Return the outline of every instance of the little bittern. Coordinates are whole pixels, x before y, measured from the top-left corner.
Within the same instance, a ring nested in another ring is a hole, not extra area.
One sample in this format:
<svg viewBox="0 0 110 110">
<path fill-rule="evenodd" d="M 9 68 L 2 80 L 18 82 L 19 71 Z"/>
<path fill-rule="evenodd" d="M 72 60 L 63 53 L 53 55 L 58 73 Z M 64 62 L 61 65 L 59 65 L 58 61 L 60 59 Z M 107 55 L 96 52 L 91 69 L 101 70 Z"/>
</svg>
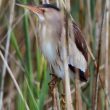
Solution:
<svg viewBox="0 0 110 110">
<path fill-rule="evenodd" d="M 22 7 L 26 8 L 33 12 L 34 14 L 38 16 L 39 21 L 38 36 L 39 43 L 41 51 L 49 64 L 51 68 L 52 73 L 53 73 L 58 77 L 62 79 L 64 79 L 64 72 L 63 51 L 63 47 L 64 47 L 62 43 L 63 38 L 62 37 L 65 27 L 65 19 L 60 9 L 50 4 L 45 4 L 38 6 L 16 4 Z M 69 52 L 67 58 L 68 66 L 71 79 L 73 79 L 73 78 L 76 73 L 75 74 L 75 70 L 76 68 L 79 72 L 79 77 L 81 81 L 86 81 L 87 79 L 85 74 L 87 71 L 87 65 L 88 59 L 87 50 L 87 46 L 82 33 L 78 27 L 75 23 L 76 22 L 71 21 L 72 29 L 72 31 L 74 35 L 72 38 L 71 34 L 69 37 L 68 35 L 68 47 L 70 51 Z"/>
</svg>

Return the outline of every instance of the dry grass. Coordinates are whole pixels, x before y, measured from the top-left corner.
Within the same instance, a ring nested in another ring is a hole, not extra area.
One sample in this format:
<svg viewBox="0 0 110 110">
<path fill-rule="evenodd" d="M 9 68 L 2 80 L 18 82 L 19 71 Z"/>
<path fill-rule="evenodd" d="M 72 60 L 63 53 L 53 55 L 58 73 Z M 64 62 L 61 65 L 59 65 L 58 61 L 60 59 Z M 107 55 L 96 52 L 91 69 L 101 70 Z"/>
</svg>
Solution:
<svg viewBox="0 0 110 110">
<path fill-rule="evenodd" d="M 78 77 L 71 84 L 69 80 L 67 73 L 65 79 L 65 104 L 63 105 L 61 103 L 63 90 L 63 86 L 62 82 L 59 82 L 57 87 L 55 88 L 54 95 L 55 96 L 54 105 L 55 110 L 63 110 L 61 106 L 66 106 L 66 110 L 110 110 L 110 86 L 109 82 L 110 76 L 109 72 L 110 70 L 110 57 L 109 59 L 110 53 L 110 38 L 109 40 L 110 34 L 110 5 L 109 0 L 64 0 L 59 1 L 57 0 L 41 0 L 43 1 L 36 0 L 32 1 L 28 0 L 17 1 L 13 0 L 10 1 L 2 0 L 0 2 L 0 45 L 0 110 L 7 110 L 5 109 L 18 110 L 51 110 L 52 108 L 52 99 L 49 93 L 48 88 L 48 84 L 51 78 L 48 70 L 46 62 L 44 58 L 39 51 L 36 31 L 37 27 L 37 18 L 32 14 L 27 11 L 20 8 L 15 5 L 15 2 L 25 3 L 26 4 L 31 3 L 40 4 L 40 2 L 46 3 L 56 3 L 58 7 L 62 7 L 67 9 L 71 14 L 71 15 L 80 27 L 85 36 L 86 42 L 88 44 L 89 56 L 89 60 L 88 64 L 89 70 L 89 80 L 87 83 L 83 84 L 79 82 Z M 68 73 L 67 58 L 66 58 L 68 50 L 65 50 L 64 59 L 65 57 L 65 72 Z M 66 35 L 68 36 L 69 17 L 67 16 L 66 25 L 67 23 L 66 30 Z M 65 46 L 68 45 L 67 39 L 64 39 Z"/>
</svg>

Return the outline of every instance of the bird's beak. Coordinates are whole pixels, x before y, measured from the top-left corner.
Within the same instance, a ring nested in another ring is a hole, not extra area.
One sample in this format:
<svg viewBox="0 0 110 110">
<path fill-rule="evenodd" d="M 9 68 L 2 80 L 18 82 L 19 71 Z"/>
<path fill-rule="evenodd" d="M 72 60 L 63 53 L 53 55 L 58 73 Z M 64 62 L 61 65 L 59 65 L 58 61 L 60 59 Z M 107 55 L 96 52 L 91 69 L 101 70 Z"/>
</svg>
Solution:
<svg viewBox="0 0 110 110">
<path fill-rule="evenodd" d="M 16 5 L 27 9 L 31 11 L 36 14 L 42 14 L 42 9 L 39 7 L 29 5 L 25 5 L 16 3 Z"/>
</svg>

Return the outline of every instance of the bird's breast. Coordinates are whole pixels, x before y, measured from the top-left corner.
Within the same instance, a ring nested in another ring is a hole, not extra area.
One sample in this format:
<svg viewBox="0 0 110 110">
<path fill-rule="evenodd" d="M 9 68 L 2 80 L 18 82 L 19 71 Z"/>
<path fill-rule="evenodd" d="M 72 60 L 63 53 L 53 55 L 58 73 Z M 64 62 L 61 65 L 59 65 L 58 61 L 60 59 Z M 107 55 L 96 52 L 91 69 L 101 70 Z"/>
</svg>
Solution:
<svg viewBox="0 0 110 110">
<path fill-rule="evenodd" d="M 56 49 L 57 51 L 57 43 L 56 34 L 54 34 L 54 32 L 50 27 L 45 25 L 41 25 L 39 33 L 39 41 L 41 50 L 44 56 L 48 61 L 50 63 L 54 62 L 56 58 L 57 54 L 56 56 L 57 52 Z"/>
<path fill-rule="evenodd" d="M 50 63 L 54 62 L 56 58 L 56 51 L 54 43 L 53 45 L 52 42 L 43 42 L 41 45 L 41 50 L 44 56 L 48 61 Z"/>
</svg>

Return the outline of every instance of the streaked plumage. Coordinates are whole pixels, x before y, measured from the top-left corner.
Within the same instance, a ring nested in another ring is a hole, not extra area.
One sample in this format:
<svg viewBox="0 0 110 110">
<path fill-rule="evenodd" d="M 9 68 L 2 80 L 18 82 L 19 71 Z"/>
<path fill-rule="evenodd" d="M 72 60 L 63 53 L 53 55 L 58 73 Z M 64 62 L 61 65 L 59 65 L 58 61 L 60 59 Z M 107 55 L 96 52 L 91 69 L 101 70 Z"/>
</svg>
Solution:
<svg viewBox="0 0 110 110">
<path fill-rule="evenodd" d="M 64 31 L 64 24 L 65 26 L 64 18 L 61 12 L 60 13 L 60 9 L 52 5 L 48 4 L 46 4 L 36 7 L 31 6 L 27 6 L 21 5 L 24 7 L 26 7 L 36 14 L 39 18 L 39 23 L 38 36 L 40 48 L 44 56 L 49 64 L 51 68 L 51 72 L 55 74 L 57 76 L 63 79 L 64 79 L 64 74 L 63 57 L 63 50 L 62 39 L 63 39 L 62 35 Z M 80 78 L 82 81 L 86 81 L 85 73 L 87 70 L 87 63 L 88 59 L 87 52 L 87 47 L 85 41 L 81 32 L 77 25 L 73 22 L 71 22 L 72 26 L 73 27 L 72 32 L 74 32 L 74 37 L 70 36 L 68 36 L 69 46 L 69 52 L 67 57 L 68 59 L 68 65 L 71 79 L 73 79 L 73 77 L 75 73 L 75 69 L 78 69 L 79 71 Z"/>
</svg>

